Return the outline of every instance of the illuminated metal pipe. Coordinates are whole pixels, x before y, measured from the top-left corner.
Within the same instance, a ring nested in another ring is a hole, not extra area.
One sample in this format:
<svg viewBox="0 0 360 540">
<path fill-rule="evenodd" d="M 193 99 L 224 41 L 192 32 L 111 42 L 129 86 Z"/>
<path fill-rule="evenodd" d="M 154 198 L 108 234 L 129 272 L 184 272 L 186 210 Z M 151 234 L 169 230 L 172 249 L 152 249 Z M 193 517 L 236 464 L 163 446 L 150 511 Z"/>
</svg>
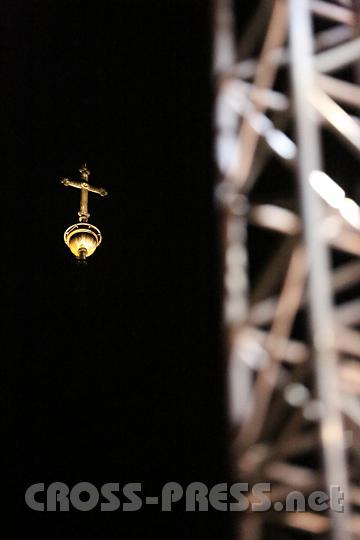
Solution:
<svg viewBox="0 0 360 540">
<path fill-rule="evenodd" d="M 319 126 L 314 118 L 313 97 L 316 92 L 316 74 L 313 62 L 313 40 L 309 2 L 302 0 L 289 0 L 289 29 L 292 77 L 298 144 L 298 179 L 300 190 L 305 243 L 310 263 L 309 268 L 309 301 L 318 396 L 326 411 L 326 415 L 322 416 L 320 420 L 321 439 L 325 464 L 325 481 L 328 491 L 333 484 L 339 486 L 344 494 L 344 513 L 330 512 L 332 524 L 332 539 L 337 540 L 351 540 L 348 528 L 348 482 L 345 451 L 344 429 L 341 412 L 341 394 L 338 378 L 338 359 L 334 335 L 335 327 L 329 255 L 328 248 L 322 234 L 324 217 L 323 209 L 309 182 L 312 171 L 322 169 L 320 134 Z"/>
</svg>

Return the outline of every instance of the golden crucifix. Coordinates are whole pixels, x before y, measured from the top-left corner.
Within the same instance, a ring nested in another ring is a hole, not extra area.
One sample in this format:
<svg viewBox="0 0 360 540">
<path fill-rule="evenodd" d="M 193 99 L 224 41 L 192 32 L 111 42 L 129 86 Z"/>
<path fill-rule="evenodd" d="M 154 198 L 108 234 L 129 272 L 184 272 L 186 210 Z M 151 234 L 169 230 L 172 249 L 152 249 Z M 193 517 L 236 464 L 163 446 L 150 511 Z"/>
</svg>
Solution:
<svg viewBox="0 0 360 540">
<path fill-rule="evenodd" d="M 88 183 L 88 179 L 90 175 L 90 172 L 87 167 L 85 163 L 79 170 L 81 177 L 82 181 L 80 182 L 73 181 L 67 178 L 62 179 L 61 181 L 65 186 L 69 186 L 81 189 L 80 205 L 80 209 L 78 213 L 81 222 L 87 222 L 90 215 L 88 212 L 88 191 L 95 193 L 105 197 L 108 193 L 104 188 L 99 188 L 92 186 Z"/>
<path fill-rule="evenodd" d="M 81 181 L 79 182 L 65 178 L 61 180 L 64 185 L 74 187 L 81 190 L 80 200 L 79 223 L 71 226 L 64 232 L 64 240 L 72 252 L 78 259 L 83 261 L 92 254 L 101 242 L 102 238 L 100 231 L 97 227 L 88 223 L 90 215 L 88 211 L 88 192 L 98 193 L 101 196 L 106 196 L 107 192 L 104 188 L 100 188 L 92 186 L 88 183 L 90 172 L 85 163 L 79 170 L 81 177 Z"/>
</svg>

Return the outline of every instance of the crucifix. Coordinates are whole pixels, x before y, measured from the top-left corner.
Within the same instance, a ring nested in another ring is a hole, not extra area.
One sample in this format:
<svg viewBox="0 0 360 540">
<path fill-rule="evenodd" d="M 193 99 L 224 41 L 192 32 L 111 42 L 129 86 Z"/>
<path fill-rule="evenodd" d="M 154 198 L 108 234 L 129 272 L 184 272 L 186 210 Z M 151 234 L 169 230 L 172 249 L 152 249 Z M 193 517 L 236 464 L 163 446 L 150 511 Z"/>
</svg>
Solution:
<svg viewBox="0 0 360 540">
<path fill-rule="evenodd" d="M 88 211 L 88 192 L 99 194 L 101 196 L 106 196 L 107 192 L 104 188 L 94 187 L 88 183 L 90 172 L 85 163 L 79 170 L 81 177 L 81 182 L 71 180 L 66 177 L 60 181 L 66 186 L 74 187 L 81 190 L 80 198 L 79 223 L 70 226 L 64 233 L 64 241 L 71 251 L 80 261 L 84 262 L 96 249 L 102 240 L 101 232 L 98 228 L 88 222 L 90 215 Z"/>
<path fill-rule="evenodd" d="M 85 163 L 79 170 L 81 177 L 81 182 L 74 181 L 67 178 L 62 179 L 61 181 L 65 186 L 69 186 L 77 188 L 81 190 L 80 203 L 80 209 L 78 213 L 80 222 L 87 222 L 90 215 L 88 212 L 88 195 L 89 191 L 95 193 L 99 194 L 101 196 L 106 196 L 108 193 L 104 188 L 100 188 L 92 186 L 88 183 L 88 179 L 90 175 L 90 172 Z"/>
</svg>

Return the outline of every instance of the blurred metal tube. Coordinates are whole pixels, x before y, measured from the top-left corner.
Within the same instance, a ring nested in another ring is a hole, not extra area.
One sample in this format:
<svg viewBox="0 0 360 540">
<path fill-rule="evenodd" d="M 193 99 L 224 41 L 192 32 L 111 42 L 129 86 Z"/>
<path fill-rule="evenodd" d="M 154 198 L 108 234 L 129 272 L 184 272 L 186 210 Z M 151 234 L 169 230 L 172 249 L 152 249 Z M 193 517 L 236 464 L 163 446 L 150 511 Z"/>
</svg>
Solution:
<svg viewBox="0 0 360 540">
<path fill-rule="evenodd" d="M 289 0 L 290 16 L 290 42 L 291 68 L 297 127 L 298 151 L 298 176 L 304 225 L 305 243 L 309 259 L 309 299 L 317 384 L 319 397 L 325 408 L 325 413 L 320 420 L 321 437 L 325 466 L 325 479 L 328 490 L 332 484 L 340 487 L 345 497 L 345 513 L 331 511 L 333 540 L 350 540 L 347 505 L 348 495 L 348 485 L 345 455 L 345 445 L 341 411 L 341 396 L 338 378 L 338 370 L 334 339 L 334 319 L 332 299 L 331 277 L 328 250 L 324 236 L 324 217 L 321 202 L 310 186 L 309 175 L 314 170 L 322 170 L 318 119 L 311 102 L 315 88 L 315 75 L 313 53 L 313 42 L 309 0 Z"/>
<path fill-rule="evenodd" d="M 225 283 L 224 300 L 224 314 L 227 335 L 226 344 L 228 351 L 228 405 L 229 413 L 232 423 L 239 424 L 243 417 L 247 408 L 251 393 L 251 369 L 238 354 L 238 348 L 234 337 L 243 324 L 248 312 L 248 279 L 246 237 L 246 221 L 245 210 L 247 206 L 246 199 L 238 191 L 234 183 L 222 181 L 218 187 L 217 192 L 222 209 L 222 224 Z M 218 76 L 218 85 L 221 86 L 221 77 L 234 65 L 236 57 L 233 13 L 231 0 L 216 0 L 215 7 L 214 73 Z M 229 104 L 226 98 L 226 93 L 219 92 L 216 102 L 215 117 L 217 160 L 219 171 L 222 178 L 236 150 L 238 123 L 238 114 Z"/>
</svg>

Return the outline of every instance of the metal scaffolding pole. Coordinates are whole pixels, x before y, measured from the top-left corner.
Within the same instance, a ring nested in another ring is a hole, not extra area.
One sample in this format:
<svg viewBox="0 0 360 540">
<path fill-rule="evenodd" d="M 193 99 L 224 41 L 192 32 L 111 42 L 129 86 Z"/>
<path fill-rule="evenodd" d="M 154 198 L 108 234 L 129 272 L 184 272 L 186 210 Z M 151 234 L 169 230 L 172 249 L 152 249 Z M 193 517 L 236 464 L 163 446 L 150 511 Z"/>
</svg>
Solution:
<svg viewBox="0 0 360 540">
<path fill-rule="evenodd" d="M 309 0 L 289 0 L 289 23 L 291 68 L 297 132 L 298 156 L 298 178 L 302 212 L 305 244 L 307 252 L 309 273 L 309 306 L 318 396 L 326 414 L 321 415 L 320 422 L 321 439 L 324 458 L 326 485 L 329 493 L 331 486 L 339 486 L 344 495 L 344 513 L 331 511 L 334 540 L 350 540 L 350 535 L 348 528 L 348 489 L 344 434 L 341 410 L 341 394 L 339 386 L 338 359 L 335 344 L 335 331 L 329 251 L 325 235 L 325 213 L 322 201 L 310 185 L 310 177 L 313 172 L 322 170 L 322 164 L 318 114 L 313 105 L 316 94 L 316 74 L 313 55 L 313 35 Z"/>
</svg>

